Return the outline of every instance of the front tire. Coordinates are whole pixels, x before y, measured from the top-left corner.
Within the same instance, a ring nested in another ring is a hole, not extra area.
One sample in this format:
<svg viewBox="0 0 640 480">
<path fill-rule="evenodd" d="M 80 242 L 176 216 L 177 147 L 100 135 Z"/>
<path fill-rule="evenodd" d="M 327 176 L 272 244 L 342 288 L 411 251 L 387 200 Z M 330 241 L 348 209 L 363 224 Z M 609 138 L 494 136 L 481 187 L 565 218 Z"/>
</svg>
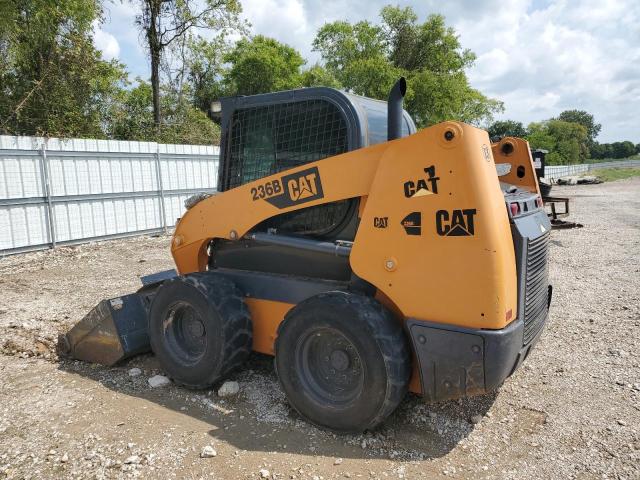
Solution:
<svg viewBox="0 0 640 480">
<path fill-rule="evenodd" d="M 289 312 L 281 324 L 276 342 L 276 367 L 279 379 L 290 403 L 300 414 L 312 423 L 342 432 L 359 432 L 376 427 L 390 415 L 406 394 L 410 375 L 410 361 L 409 346 L 400 326 L 387 309 L 374 299 L 366 296 L 342 292 L 329 292 L 312 297 L 300 303 Z"/>
<path fill-rule="evenodd" d="M 220 276 L 202 272 L 174 278 L 165 282 L 155 294 L 149 311 L 149 334 L 151 347 L 163 369 L 175 382 L 188 387 L 200 389 L 210 387 L 243 363 L 251 352 L 252 344 L 252 327 L 249 311 L 238 288 L 230 281 Z"/>
</svg>

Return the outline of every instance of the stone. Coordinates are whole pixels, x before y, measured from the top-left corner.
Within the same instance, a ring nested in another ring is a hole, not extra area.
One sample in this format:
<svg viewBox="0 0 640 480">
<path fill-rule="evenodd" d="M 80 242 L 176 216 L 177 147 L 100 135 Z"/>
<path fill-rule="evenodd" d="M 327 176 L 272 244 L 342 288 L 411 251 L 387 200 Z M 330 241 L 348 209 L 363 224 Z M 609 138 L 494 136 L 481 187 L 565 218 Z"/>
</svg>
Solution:
<svg viewBox="0 0 640 480">
<path fill-rule="evenodd" d="M 343 459 L 341 458 L 337 458 L 336 460 L 335 458 L 334 465 L 339 465 L 343 463 Z"/>
<path fill-rule="evenodd" d="M 208 445 L 201 450 L 200 457 L 203 458 L 211 458 L 217 456 L 217 452 L 216 451 L 212 446 Z"/>
<path fill-rule="evenodd" d="M 139 464 L 140 462 L 140 457 L 137 455 L 133 455 L 128 457 L 124 460 L 124 464 Z"/>
<path fill-rule="evenodd" d="M 128 371 L 128 375 L 131 377 L 136 377 L 142 374 L 142 370 L 139 368 L 132 368 Z"/>
<path fill-rule="evenodd" d="M 225 381 L 219 389 L 217 393 L 219 397 L 230 397 L 238 394 L 240 388 L 238 382 L 232 381 Z"/>
<path fill-rule="evenodd" d="M 148 379 L 148 383 L 152 388 L 156 388 L 165 386 L 170 385 L 171 381 L 168 377 L 161 375 L 156 375 Z"/>
<path fill-rule="evenodd" d="M 481 416 L 483 415 L 475 415 L 470 418 L 470 422 L 473 424 L 477 424 L 481 422 L 483 417 Z"/>
<path fill-rule="evenodd" d="M 262 469 L 258 471 L 261 478 L 269 478 L 270 474 L 270 472 L 266 469 Z"/>
</svg>

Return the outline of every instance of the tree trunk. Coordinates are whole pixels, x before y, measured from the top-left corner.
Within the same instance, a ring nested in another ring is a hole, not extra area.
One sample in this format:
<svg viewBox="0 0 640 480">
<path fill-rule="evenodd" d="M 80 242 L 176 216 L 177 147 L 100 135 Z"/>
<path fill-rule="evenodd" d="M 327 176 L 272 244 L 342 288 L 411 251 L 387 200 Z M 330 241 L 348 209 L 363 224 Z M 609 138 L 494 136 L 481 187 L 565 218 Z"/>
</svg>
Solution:
<svg viewBox="0 0 640 480">
<path fill-rule="evenodd" d="M 159 127 L 161 121 L 160 102 L 160 95 L 159 88 L 160 90 L 159 79 L 159 68 L 160 58 L 159 52 L 151 52 L 151 81 L 152 89 L 153 105 L 154 121 L 156 128 Z"/>
<path fill-rule="evenodd" d="M 153 103 L 154 121 L 155 125 L 158 130 L 161 122 L 160 97 L 160 82 L 159 73 L 162 45 L 159 36 L 159 27 L 158 23 L 160 14 L 161 1 L 155 0 L 151 0 L 147 3 L 149 10 L 149 23 L 147 29 L 147 37 L 151 60 L 151 79 Z"/>
</svg>

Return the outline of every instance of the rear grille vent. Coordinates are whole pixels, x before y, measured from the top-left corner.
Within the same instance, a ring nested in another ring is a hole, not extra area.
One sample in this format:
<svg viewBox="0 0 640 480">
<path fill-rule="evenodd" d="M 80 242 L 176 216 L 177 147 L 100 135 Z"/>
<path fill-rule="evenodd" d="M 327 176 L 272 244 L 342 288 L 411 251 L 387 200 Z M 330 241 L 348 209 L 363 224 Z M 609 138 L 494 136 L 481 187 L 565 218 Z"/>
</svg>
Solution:
<svg viewBox="0 0 640 480">
<path fill-rule="evenodd" d="M 548 312 L 548 246 L 550 235 L 548 231 L 545 234 L 533 240 L 527 241 L 526 275 L 524 315 L 524 344 L 528 344 L 536 335 L 543 325 Z"/>
</svg>

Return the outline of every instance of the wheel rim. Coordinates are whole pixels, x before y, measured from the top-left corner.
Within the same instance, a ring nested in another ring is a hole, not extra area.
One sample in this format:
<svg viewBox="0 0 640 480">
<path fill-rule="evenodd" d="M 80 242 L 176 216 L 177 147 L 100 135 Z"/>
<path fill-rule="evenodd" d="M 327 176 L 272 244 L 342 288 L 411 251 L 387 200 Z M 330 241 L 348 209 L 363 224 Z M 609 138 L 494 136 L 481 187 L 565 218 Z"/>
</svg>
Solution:
<svg viewBox="0 0 640 480">
<path fill-rule="evenodd" d="M 167 345 L 171 353 L 177 357 L 184 363 L 193 364 L 199 361 L 204 355 L 206 348 L 206 330 L 204 322 L 201 317 L 191 305 L 183 302 L 177 302 L 170 307 L 164 320 L 163 324 Z"/>
<path fill-rule="evenodd" d="M 296 350 L 296 370 L 305 390 L 319 403 L 346 404 L 357 398 L 363 387 L 364 379 L 364 368 L 359 354 L 353 343 L 337 330 L 328 328 L 315 329 L 299 339 Z"/>
</svg>

